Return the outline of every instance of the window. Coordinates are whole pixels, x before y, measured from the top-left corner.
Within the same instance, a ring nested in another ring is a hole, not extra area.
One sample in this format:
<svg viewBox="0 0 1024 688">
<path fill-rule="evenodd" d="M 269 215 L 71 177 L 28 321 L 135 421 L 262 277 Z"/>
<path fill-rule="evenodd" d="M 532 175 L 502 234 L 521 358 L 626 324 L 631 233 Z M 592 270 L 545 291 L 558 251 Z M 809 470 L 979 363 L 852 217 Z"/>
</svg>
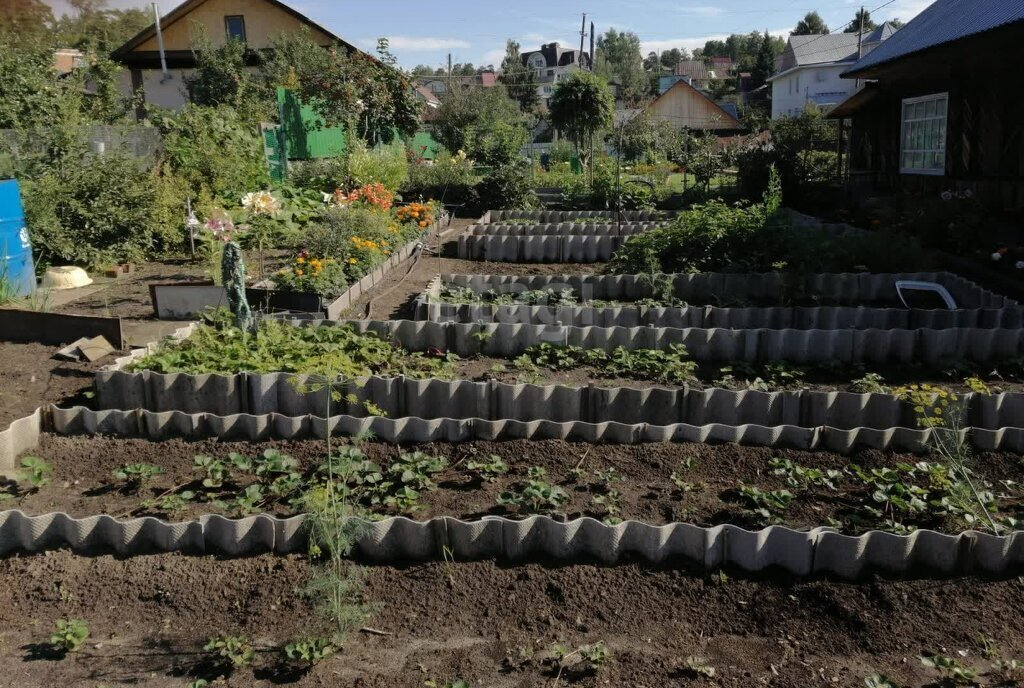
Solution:
<svg viewBox="0 0 1024 688">
<path fill-rule="evenodd" d="M 941 175 L 945 173 L 948 94 L 944 93 L 917 98 L 905 99 L 902 104 L 900 173 L 907 174 Z"/>
<path fill-rule="evenodd" d="M 240 15 L 225 16 L 225 26 L 226 34 L 229 39 L 236 39 L 245 42 L 246 38 L 245 24 L 244 17 Z"/>
</svg>

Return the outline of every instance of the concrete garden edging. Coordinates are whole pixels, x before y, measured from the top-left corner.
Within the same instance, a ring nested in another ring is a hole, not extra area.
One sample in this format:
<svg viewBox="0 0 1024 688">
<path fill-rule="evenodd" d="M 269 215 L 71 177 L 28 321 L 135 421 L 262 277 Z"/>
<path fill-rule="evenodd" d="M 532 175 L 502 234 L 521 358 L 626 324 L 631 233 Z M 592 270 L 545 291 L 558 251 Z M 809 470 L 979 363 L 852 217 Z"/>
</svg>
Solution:
<svg viewBox="0 0 1024 688">
<path fill-rule="evenodd" d="M 661 211 L 623 211 L 619 212 L 612 210 L 578 210 L 568 211 L 546 210 L 503 210 L 489 210 L 482 215 L 477 224 L 503 223 L 508 224 L 545 224 L 577 221 L 583 219 L 603 218 L 611 222 L 618 220 L 625 222 L 640 222 L 663 221 L 671 218 L 674 214 Z"/>
<path fill-rule="evenodd" d="M 915 427 L 914 407 L 887 394 L 812 391 L 768 392 L 745 390 L 670 388 L 603 388 L 592 385 L 580 387 L 421 379 L 372 377 L 338 384 L 343 398 L 332 400 L 330 415 L 365 416 L 364 403 L 379 405 L 386 418 L 465 419 L 641 424 L 664 426 L 676 424 L 779 427 L 789 425 L 805 428 L 831 427 L 846 430 L 858 428 L 885 429 Z M 148 371 L 136 373 L 109 371 L 97 374 L 96 399 L 99 409 L 142 409 L 156 412 L 177 411 L 228 416 L 240 413 L 258 415 L 277 413 L 289 416 L 327 415 L 329 390 L 307 391 L 316 377 L 286 373 L 218 375 L 161 374 Z M 967 406 L 967 426 L 990 430 L 1023 426 L 1024 394 L 964 395 L 960 397 Z"/>
<path fill-rule="evenodd" d="M 607 262 L 630 236 L 590 236 L 577 234 L 560 236 L 485 236 L 463 235 L 458 238 L 458 258 L 466 260 L 509 262 L 580 263 Z"/>
<path fill-rule="evenodd" d="M 632 236 L 660 226 L 660 222 L 633 222 L 617 224 L 581 223 L 562 223 L 530 224 L 491 224 L 470 226 L 465 233 L 471 236 L 568 236 L 572 235 L 589 236 Z"/>
<path fill-rule="evenodd" d="M 798 531 L 776 525 L 752 532 L 731 524 L 704 528 L 682 522 L 659 526 L 633 521 L 610 526 L 588 517 L 562 523 L 544 515 L 517 520 L 490 516 L 471 523 L 446 516 L 420 522 L 401 517 L 361 522 L 357 555 L 380 562 L 438 560 L 444 551 L 457 561 L 492 558 L 516 561 L 533 558 L 612 563 L 633 555 L 655 563 L 684 560 L 710 571 L 733 566 L 754 573 L 777 568 L 797 576 L 828 574 L 851 580 L 871 572 L 952 576 L 973 573 L 1004 573 L 1024 567 L 1024 531 L 999 536 L 969 530 L 952 536 L 922 529 L 906 536 L 874 531 L 858 536 L 843 535 L 829 528 Z M 306 542 L 302 516 L 281 519 L 262 514 L 234 520 L 211 514 L 191 522 L 169 523 L 153 518 L 121 520 L 105 515 L 77 519 L 60 512 L 30 517 L 19 511 L 0 512 L 0 556 L 22 551 L 37 552 L 67 547 L 80 554 L 116 553 L 123 556 L 172 551 L 233 556 L 301 551 Z"/>
</svg>

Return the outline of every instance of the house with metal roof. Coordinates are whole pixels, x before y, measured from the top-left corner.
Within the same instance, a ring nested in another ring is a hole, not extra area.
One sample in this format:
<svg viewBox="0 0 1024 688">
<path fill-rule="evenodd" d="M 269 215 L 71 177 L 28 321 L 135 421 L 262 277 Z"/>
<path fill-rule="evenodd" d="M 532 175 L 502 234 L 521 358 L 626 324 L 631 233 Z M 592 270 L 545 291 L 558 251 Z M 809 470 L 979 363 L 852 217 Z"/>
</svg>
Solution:
<svg viewBox="0 0 1024 688">
<path fill-rule="evenodd" d="M 771 88 L 772 118 L 798 116 L 810 103 L 827 110 L 851 96 L 860 87 L 857 83 L 842 79 L 840 75 L 856 63 L 860 56 L 870 54 L 899 31 L 892 23 L 886 23 L 861 35 L 855 33 L 844 33 L 790 36 L 786 50 L 777 58 L 776 73 L 767 80 Z"/>
<path fill-rule="evenodd" d="M 850 66 L 841 75 L 849 82 L 867 82 L 866 86 L 838 105 L 830 116 L 850 123 L 848 158 L 848 187 L 854 198 L 906 190 L 936 195 L 946 191 L 970 191 L 994 208 L 1024 211 L 1024 93 L 1020 87 L 1020 61 L 1024 39 L 1024 0 L 937 0 L 882 45 Z"/>
</svg>

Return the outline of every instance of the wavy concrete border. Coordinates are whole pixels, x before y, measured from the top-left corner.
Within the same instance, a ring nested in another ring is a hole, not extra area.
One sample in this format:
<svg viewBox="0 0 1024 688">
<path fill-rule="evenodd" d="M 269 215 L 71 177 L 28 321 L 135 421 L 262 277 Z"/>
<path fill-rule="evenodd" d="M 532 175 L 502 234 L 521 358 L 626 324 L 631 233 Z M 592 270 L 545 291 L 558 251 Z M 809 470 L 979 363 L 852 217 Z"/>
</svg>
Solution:
<svg viewBox="0 0 1024 688">
<path fill-rule="evenodd" d="M 675 214 L 663 211 L 621 211 L 621 216 L 616 211 L 606 210 L 577 210 L 567 211 L 545 210 L 488 210 L 475 224 L 509 223 L 510 220 L 523 220 L 531 224 L 540 224 L 570 222 L 582 219 L 599 218 L 605 218 L 612 222 L 619 218 L 625 222 L 638 222 L 663 221 L 672 217 Z"/>
<path fill-rule="evenodd" d="M 431 286 L 438 290 L 442 282 L 468 288 L 478 293 L 491 290 L 501 293 L 515 293 L 538 289 L 571 290 L 583 298 L 610 301 L 635 301 L 656 296 L 653 284 L 659 278 L 671 278 L 673 295 L 690 303 L 713 304 L 724 298 L 762 299 L 766 297 L 774 298 L 817 297 L 845 305 L 855 306 L 862 303 L 884 301 L 899 303 L 894 283 L 898 280 L 930 281 L 944 285 L 963 309 L 996 309 L 1020 306 L 1016 301 L 982 288 L 972 282 L 949 271 L 907 273 L 821 273 L 794 275 L 783 273 L 705 273 L 656 275 L 612 275 L 538 275 L 528 276 L 443 274 Z"/>
<path fill-rule="evenodd" d="M 806 330 L 665 328 L 589 327 L 495 323 L 468 324 L 451 322 L 417 321 L 346 321 L 294 320 L 293 326 L 321 327 L 350 326 L 363 333 L 372 333 L 410 351 L 424 351 L 434 348 L 465 357 L 483 355 L 511 359 L 535 344 L 548 343 L 611 351 L 616 348 L 665 350 L 674 345 L 685 345 L 692 360 L 700 362 L 740 362 L 786 361 L 800 365 L 833 362 L 855 364 L 908 363 L 913 362 L 936 364 L 953 360 L 988 362 L 1018 357 L 1024 353 L 1024 329 L 975 329 L 971 328 L 898 330 Z M 112 368 L 120 368 L 144 354 L 134 352 L 130 356 L 119 358 Z"/>
<path fill-rule="evenodd" d="M 468 228 L 465 234 L 473 236 L 569 236 L 573 235 L 586 236 L 633 236 L 658 227 L 662 223 L 654 222 L 635 222 L 618 224 L 574 223 L 518 224 L 499 224 L 473 225 Z"/>
<path fill-rule="evenodd" d="M 380 441 L 403 444 L 412 443 L 524 440 L 558 440 L 594 443 L 637 444 L 673 442 L 723 443 L 829 451 L 849 455 L 856 447 L 924 453 L 931 452 L 930 439 L 933 431 L 896 427 L 886 429 L 817 427 L 708 424 L 702 425 L 677 424 L 663 425 L 640 424 L 502 420 L 406 417 L 402 418 L 332 416 L 329 421 L 319 415 L 289 416 L 279 414 L 218 416 L 213 414 L 135 410 L 94 411 L 80 407 L 65 409 L 51 407 L 40 426 L 65 435 L 83 434 L 146 438 L 155 441 L 169 438 L 214 439 L 225 441 L 264 441 L 270 439 L 325 439 L 329 430 L 332 436 L 351 436 L 370 433 Z M 961 435 L 979 450 L 1024 453 L 1024 428 L 974 429 L 961 430 Z M 36 442 L 40 433 L 37 427 L 34 437 L 25 437 L 26 444 Z"/>
<path fill-rule="evenodd" d="M 357 554 L 381 562 L 439 559 L 445 551 L 455 560 L 551 558 L 561 560 L 597 560 L 608 564 L 633 555 L 655 563 L 681 559 L 710 570 L 735 566 L 754 573 L 778 567 L 794 575 L 830 574 L 851 580 L 872 572 L 956 575 L 974 572 L 997 573 L 1015 571 L 1024 565 L 1024 530 L 1001 537 L 973 531 L 950 535 L 924 530 L 905 536 L 873 531 L 860 536 L 846 536 L 826 527 L 801 532 L 777 525 L 753 532 L 731 525 L 704 527 L 681 523 L 658 526 L 629 520 L 611 527 L 589 517 L 562 523 L 544 515 L 518 520 L 490 516 L 471 522 L 445 517 L 419 522 L 399 516 L 380 521 L 360 521 Z M 241 556 L 267 552 L 282 553 L 300 551 L 305 544 L 302 516 L 284 519 L 261 515 L 234 520 L 214 515 L 183 523 L 168 523 L 152 518 L 118 520 L 106 515 L 75 519 L 61 512 L 29 517 L 19 511 L 0 512 L 0 556 L 20 551 L 36 552 L 66 547 L 83 554 L 115 552 L 124 556 L 173 551 Z"/>
<path fill-rule="evenodd" d="M 629 236 L 590 236 L 577 234 L 561 236 L 485 236 L 461 235 L 458 239 L 458 258 L 466 260 L 509 262 L 576 263 L 608 262 Z"/>
<path fill-rule="evenodd" d="M 807 391 L 773 392 L 651 387 L 646 389 L 554 386 L 426 379 L 373 377 L 341 383 L 343 399 L 332 402 L 330 415 L 367 416 L 363 406 L 367 401 L 381 408 L 386 418 L 469 419 L 570 422 L 669 425 L 680 423 L 694 425 L 832 427 L 842 429 L 869 428 L 877 430 L 915 426 L 913 407 L 886 394 Z M 328 391 L 308 392 L 312 377 L 285 373 L 221 375 L 160 374 L 149 371 L 138 373 L 110 371 L 97 374 L 97 406 L 102 409 L 138 409 L 223 415 L 280 413 L 290 416 L 327 415 Z M 966 394 L 961 397 L 968 408 L 967 425 L 988 430 L 1024 426 L 1024 394 L 978 395 Z"/>
</svg>

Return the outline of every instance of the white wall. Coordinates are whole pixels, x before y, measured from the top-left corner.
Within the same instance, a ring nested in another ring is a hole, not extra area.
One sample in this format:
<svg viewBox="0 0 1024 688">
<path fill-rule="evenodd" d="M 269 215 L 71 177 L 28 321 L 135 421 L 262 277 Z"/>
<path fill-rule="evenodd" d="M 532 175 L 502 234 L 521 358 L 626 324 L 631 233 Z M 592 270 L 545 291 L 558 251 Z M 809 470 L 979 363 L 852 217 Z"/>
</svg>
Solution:
<svg viewBox="0 0 1024 688">
<path fill-rule="evenodd" d="M 816 65 L 799 68 L 772 82 L 772 118 L 800 115 L 808 102 L 838 104 L 857 91 L 857 80 L 841 79 L 840 74 L 851 66 L 847 63 Z"/>
</svg>

